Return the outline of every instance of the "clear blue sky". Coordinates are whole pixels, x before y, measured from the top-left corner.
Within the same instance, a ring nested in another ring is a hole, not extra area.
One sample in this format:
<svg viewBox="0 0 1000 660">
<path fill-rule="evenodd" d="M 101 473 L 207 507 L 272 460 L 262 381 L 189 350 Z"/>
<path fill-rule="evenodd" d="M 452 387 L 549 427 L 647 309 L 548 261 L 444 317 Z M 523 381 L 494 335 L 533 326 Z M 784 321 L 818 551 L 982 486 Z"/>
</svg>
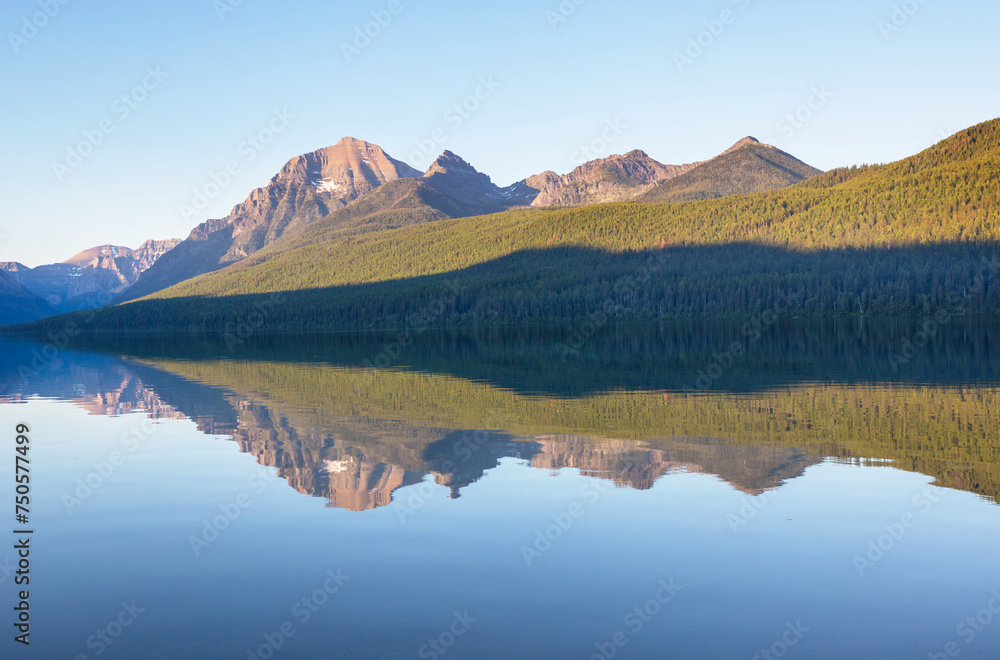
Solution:
<svg viewBox="0 0 1000 660">
<path fill-rule="evenodd" d="M 398 0 L 398 12 L 367 47 L 347 58 L 341 46 L 391 1 L 331 2 L 327 0 L 183 0 L 104 3 L 70 0 L 6 0 L 0 48 L 2 139 L 0 258 L 34 265 L 64 260 L 82 249 L 105 242 L 135 247 L 146 238 L 184 237 L 202 219 L 223 216 L 295 155 L 327 146 L 348 135 L 381 144 L 391 156 L 413 162 L 419 140 L 444 135 L 434 151 L 453 150 L 503 186 L 543 170 L 570 171 L 583 148 L 602 136 L 608 120 L 625 124 L 598 156 L 641 148 L 661 162 L 679 163 L 710 158 L 747 134 L 776 145 L 820 168 L 896 160 L 925 148 L 947 134 L 1000 115 L 1000 52 L 995 43 L 1000 11 L 996 3 L 961 0 L 910 0 L 911 16 L 886 38 L 878 23 L 892 19 L 894 0 L 824 2 L 732 0 L 706 2 L 565 0 L 575 11 L 553 27 L 550 12 L 559 12 L 560 0 L 509 0 L 505 2 Z M 179 209 L 232 160 L 241 169 L 197 218 L 185 218 Z M 60 181 L 52 166 L 102 124 L 114 130 Z M 674 55 L 728 9 L 719 36 L 703 35 L 704 51 L 679 71 Z M 780 121 L 808 101 L 814 87 L 832 94 L 794 131 Z M 491 77 L 499 85 L 466 117 L 445 114 Z M 260 150 L 243 141 L 269 126 L 275 108 L 295 116 Z M 59 8 L 35 34 L 22 22 L 41 11 L 39 2 Z M 129 102 L 115 101 L 145 80 L 148 87 Z M 147 67 L 168 74 L 161 82 L 147 76 Z M 217 4 L 237 4 L 220 19 Z"/>
</svg>

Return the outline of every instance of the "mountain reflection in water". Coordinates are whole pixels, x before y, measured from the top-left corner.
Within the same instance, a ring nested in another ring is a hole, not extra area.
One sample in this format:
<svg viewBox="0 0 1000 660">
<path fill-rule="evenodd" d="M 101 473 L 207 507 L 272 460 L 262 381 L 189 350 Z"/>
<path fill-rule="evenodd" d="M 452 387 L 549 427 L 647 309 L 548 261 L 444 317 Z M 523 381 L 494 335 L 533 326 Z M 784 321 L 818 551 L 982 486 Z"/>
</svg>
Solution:
<svg viewBox="0 0 1000 660">
<path fill-rule="evenodd" d="M 390 505 L 397 490 L 431 479 L 455 498 L 505 458 L 515 458 L 543 470 L 573 469 L 624 488 L 647 490 L 662 476 L 683 471 L 712 474 L 751 496 L 776 488 L 827 458 L 856 462 L 872 459 L 933 476 L 943 485 L 976 492 L 995 502 L 1000 451 L 994 326 L 984 322 L 956 322 L 902 373 L 894 374 L 882 359 L 908 330 L 894 326 L 791 326 L 766 339 L 710 391 L 693 397 L 688 385 L 736 331 L 730 328 L 647 330 L 598 336 L 571 362 L 556 359 L 552 334 L 508 337 L 446 334 L 412 347 L 390 370 L 363 367 L 381 344 L 379 335 L 325 337 L 265 338 L 234 353 L 214 341 L 123 339 L 123 356 L 63 351 L 57 361 L 25 378 L 17 373 L 39 350 L 28 342 L 3 342 L 7 378 L 0 392 L 8 402 L 35 396 L 68 400 L 94 414 L 121 415 L 141 411 L 154 419 L 191 419 L 206 436 L 227 436 L 302 494 L 328 499 L 330 506 L 359 512 Z M 937 373 L 941 384 L 926 382 Z"/>
</svg>

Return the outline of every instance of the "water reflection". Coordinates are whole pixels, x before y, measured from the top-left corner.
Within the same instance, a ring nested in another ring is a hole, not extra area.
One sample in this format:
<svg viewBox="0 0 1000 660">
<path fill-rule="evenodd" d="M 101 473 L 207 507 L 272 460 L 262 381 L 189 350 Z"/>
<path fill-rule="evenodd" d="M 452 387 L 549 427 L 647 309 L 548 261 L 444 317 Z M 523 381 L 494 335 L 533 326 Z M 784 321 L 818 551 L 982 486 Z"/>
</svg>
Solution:
<svg viewBox="0 0 1000 660">
<path fill-rule="evenodd" d="M 413 658 L 461 612 L 478 620 L 448 658 L 588 658 L 600 653 L 618 630 L 629 630 L 629 643 L 616 658 L 752 658 L 798 621 L 810 631 L 794 649 L 801 658 L 926 657 L 955 639 L 955 625 L 987 603 L 999 566 L 996 551 L 1000 518 L 1000 384 L 994 325 L 956 320 L 897 372 L 888 360 L 911 329 L 900 323 L 806 324 L 773 330 L 692 397 L 686 390 L 740 332 L 726 326 L 608 329 L 562 361 L 559 330 L 429 334 L 403 351 L 389 350 L 384 336 L 263 337 L 232 348 L 223 341 L 163 338 L 98 341 L 55 352 L 31 342 L 0 341 L 0 413 L 7 419 L 30 418 L 37 436 L 39 548 L 38 623 L 43 657 L 75 657 L 89 650 L 85 642 L 132 598 L 148 610 L 106 657 L 250 657 L 287 620 L 297 627 L 281 657 Z M 684 590 L 638 633 L 623 619 L 673 578 Z M 348 585 L 305 622 L 290 609 L 341 568 Z M 102 466 L 147 417 L 161 422 L 112 474 Z M 962 648 L 963 654 L 995 657 L 1000 641 L 996 626 Z M 392 352 L 391 364 L 373 369 L 368 364 Z"/>
<path fill-rule="evenodd" d="M 300 493 L 327 499 L 330 506 L 359 512 L 389 505 L 397 489 L 422 483 L 429 477 L 458 499 L 464 488 L 478 481 L 505 458 L 516 458 L 538 469 L 554 471 L 572 467 L 582 474 L 612 481 L 617 487 L 648 491 L 665 474 L 687 472 L 713 474 L 739 490 L 755 495 L 777 487 L 822 460 L 797 448 L 735 445 L 721 438 L 666 437 L 645 441 L 611 439 L 570 434 L 525 435 L 485 429 L 444 429 L 396 420 L 357 417 L 302 419 L 302 410 L 286 415 L 274 403 L 254 399 L 252 394 L 234 392 L 137 363 L 92 355 L 67 354 L 63 363 L 44 377 L 7 390 L 3 402 L 17 403 L 35 396 L 68 401 L 92 414 L 116 416 L 142 412 L 154 420 L 193 420 L 202 434 L 229 437 L 261 465 L 276 468 L 278 476 Z"/>
<path fill-rule="evenodd" d="M 949 324 L 905 372 L 887 368 L 896 343 L 909 332 L 897 323 L 795 324 L 760 339 L 760 345 L 713 382 L 712 391 L 693 394 L 687 386 L 740 330 L 727 326 L 648 327 L 600 334 L 568 360 L 556 342 L 560 330 L 542 329 L 505 336 L 489 333 L 442 333 L 412 346 L 387 369 L 373 369 L 367 357 L 385 349 L 387 338 L 376 335 L 283 338 L 269 337 L 236 348 L 220 341 L 167 338 L 115 340 L 121 355 L 63 351 L 41 369 L 24 370 L 41 352 L 30 342 L 3 342 L 4 400 L 15 402 L 34 396 L 69 400 L 95 414 L 120 415 L 141 410 L 154 419 L 190 419 L 208 436 L 226 436 L 301 493 L 327 499 L 331 506 L 360 512 L 390 505 L 397 490 L 432 479 L 455 497 L 507 457 L 547 470 L 571 468 L 628 489 L 647 490 L 662 476 L 680 471 L 712 474 L 750 495 L 777 488 L 827 457 L 856 462 L 873 459 L 935 477 L 941 485 L 969 490 L 994 501 L 1000 492 L 1000 434 L 994 325 L 977 320 Z M 109 348 L 109 342 L 94 341 L 93 348 Z"/>
</svg>

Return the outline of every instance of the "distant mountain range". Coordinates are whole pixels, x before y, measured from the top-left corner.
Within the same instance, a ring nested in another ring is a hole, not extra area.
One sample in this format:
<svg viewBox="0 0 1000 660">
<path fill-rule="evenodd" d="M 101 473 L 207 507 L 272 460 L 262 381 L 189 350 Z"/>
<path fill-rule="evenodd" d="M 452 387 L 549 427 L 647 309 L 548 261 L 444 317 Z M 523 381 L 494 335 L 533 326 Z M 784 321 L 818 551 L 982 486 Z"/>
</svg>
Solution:
<svg viewBox="0 0 1000 660">
<path fill-rule="evenodd" d="M 736 192 L 760 192 L 790 185 L 821 172 L 774 148 L 747 137 L 714 160 L 686 165 L 663 165 L 640 150 L 590 162 L 563 176 L 548 171 L 502 189 L 453 152 L 445 151 L 423 174 L 386 154 L 382 147 L 347 136 L 334 146 L 294 158 L 265 187 L 256 190 L 224 219 L 206 221 L 164 259 L 142 275 L 121 300 L 142 298 L 197 276 L 224 268 L 248 257 L 287 236 L 291 236 L 323 219 L 325 228 L 336 227 L 339 234 L 361 233 L 448 218 L 460 218 L 500 212 L 519 207 L 560 207 L 622 201 L 656 193 L 657 189 L 682 175 L 694 175 L 699 184 L 719 196 Z M 767 151 L 768 158 L 734 155 L 742 150 Z M 741 168 L 739 172 L 729 173 L 728 163 Z"/>
<path fill-rule="evenodd" d="M 446 151 L 423 173 L 392 157 L 376 144 L 349 137 L 332 146 L 293 158 L 264 187 L 256 189 L 224 218 L 208 220 L 195 228 L 185 240 L 149 241 L 136 250 L 110 245 L 91 248 L 62 263 L 29 268 L 17 262 L 0 263 L 11 279 L 0 294 L 8 303 L 0 314 L 0 324 L 19 323 L 60 313 L 138 299 L 250 258 L 285 238 L 284 245 L 385 230 L 444 219 L 498 213 L 520 207 L 563 207 L 630 200 L 671 201 L 763 191 L 791 185 L 819 172 L 779 150 L 747 137 L 713 160 L 685 165 L 663 165 L 640 150 L 593 161 L 561 176 L 549 171 L 502 188 L 453 152 Z"/>
<path fill-rule="evenodd" d="M 110 303 L 115 296 L 132 285 L 161 257 L 179 244 L 180 239 L 147 241 L 135 250 L 123 246 L 103 245 L 88 249 L 63 262 L 30 268 L 18 262 L 0 262 L 0 270 L 8 281 L 17 284 L 23 290 L 8 288 L 10 292 L 1 294 L 4 304 L 0 316 L 0 322 L 19 322 L 63 312 L 92 308 Z M 12 307 L 14 299 L 25 301 L 26 306 L 17 311 Z"/>
<path fill-rule="evenodd" d="M 636 150 L 623 155 L 615 155 L 589 162 L 562 176 L 550 171 L 529 178 L 525 183 L 538 192 L 531 205 L 536 207 L 569 206 L 626 201 L 637 197 L 668 181 L 696 168 L 703 163 L 695 163 L 684 165 L 664 165 L 654 160 L 641 150 Z"/>
<path fill-rule="evenodd" d="M 33 300 L 21 289 L 7 285 L 18 320 L 91 305 L 97 292 L 122 291 L 116 302 L 150 298 L 137 305 L 115 306 L 98 313 L 93 328 L 120 331 L 186 330 L 230 332 L 276 293 L 286 294 L 281 309 L 270 309 L 260 324 L 270 330 L 397 327 L 433 308 L 442 288 L 459 282 L 464 292 L 439 323 L 535 322 L 579 319 L 611 304 L 620 318 L 700 317 L 751 313 L 776 304 L 778 292 L 798 292 L 797 315 L 912 314 L 933 306 L 977 311 L 1000 310 L 1000 286 L 976 284 L 975 271 L 993 267 L 1000 231 L 994 222 L 1000 203 L 993 176 L 1000 168 L 1000 119 L 964 131 L 915 156 L 889 165 L 842 169 L 824 174 L 780 150 L 748 136 L 712 160 L 680 166 L 662 165 L 640 150 L 587 163 L 563 177 L 547 172 L 501 188 L 457 155 L 447 150 L 422 175 L 370 143 L 347 137 L 334 146 L 291 159 L 273 179 L 222 219 L 206 221 L 170 251 L 164 243 L 122 264 L 107 245 L 34 275 L 16 263 L 6 266 L 15 283 L 45 300 Z M 648 268 L 653 251 L 664 252 L 655 277 L 623 291 L 622 286 Z"/>
<path fill-rule="evenodd" d="M 251 318 L 254 331 L 396 328 L 413 324 L 582 323 L 604 312 L 622 320 L 752 316 L 777 308 L 792 316 L 911 315 L 1000 312 L 1000 191 L 995 184 L 1000 170 L 1000 119 L 961 132 L 912 157 L 886 165 L 845 168 L 803 179 L 815 171 L 788 155 L 747 138 L 727 152 L 651 186 L 649 178 L 675 174 L 650 166 L 641 151 L 586 166 L 569 175 L 578 179 L 573 195 L 640 195 L 627 201 L 567 207 L 532 208 L 537 196 L 527 180 L 502 189 L 452 153 L 445 153 L 419 178 L 397 165 L 390 179 L 387 165 L 372 170 L 371 190 L 351 201 L 355 188 L 336 199 L 342 207 L 316 219 L 289 216 L 291 204 L 267 206 L 268 227 L 286 226 L 281 235 L 264 230 L 260 249 L 233 250 L 234 223 L 222 223 L 218 232 L 193 235 L 147 270 L 125 295 L 153 294 L 132 304 L 108 307 L 86 318 L 89 329 L 113 332 L 245 332 Z M 361 167 L 376 162 L 368 144 L 350 140 L 341 145 Z M 292 177 L 304 196 L 324 186 L 322 179 Z M 253 194 L 263 202 L 275 199 L 266 189 Z M 648 203 L 659 196 L 683 203 Z M 60 327 L 63 318 L 34 329 Z"/>
</svg>

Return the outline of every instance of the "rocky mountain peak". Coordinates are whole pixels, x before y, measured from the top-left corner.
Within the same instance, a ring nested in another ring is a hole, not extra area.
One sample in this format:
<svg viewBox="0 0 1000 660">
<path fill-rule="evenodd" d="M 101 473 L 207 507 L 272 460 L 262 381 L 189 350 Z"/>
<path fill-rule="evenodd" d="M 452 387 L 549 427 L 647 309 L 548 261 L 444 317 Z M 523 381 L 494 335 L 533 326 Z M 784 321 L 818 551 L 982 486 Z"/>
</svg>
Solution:
<svg viewBox="0 0 1000 660">
<path fill-rule="evenodd" d="M 132 258 L 132 250 L 126 247 L 107 244 L 94 247 L 79 253 L 62 263 L 68 265 L 77 266 L 82 268 L 91 267 L 102 267 L 98 264 L 107 259 L 115 259 L 120 257 L 127 258 Z"/>
<path fill-rule="evenodd" d="M 651 158 L 646 152 L 637 149 L 622 155 L 615 155 L 590 161 L 578 167 L 568 174 L 560 176 L 550 171 L 528 178 L 526 184 L 540 191 L 530 205 L 537 207 L 554 206 L 570 206 L 620 201 L 633 198 L 658 184 L 671 179 L 695 167 L 698 163 L 686 165 L 665 165 Z"/>
<path fill-rule="evenodd" d="M 306 184 L 312 186 L 319 195 L 349 202 L 389 181 L 406 177 L 418 177 L 422 174 L 405 163 L 392 158 L 378 145 L 346 136 L 334 145 L 291 159 L 273 180 L 271 184 Z"/>
<path fill-rule="evenodd" d="M 477 178 L 491 183 L 490 177 L 476 170 L 471 164 L 452 152 L 447 150 L 433 162 L 423 177 L 430 178 L 440 175 L 445 175 L 460 176 L 468 178 Z"/>
<path fill-rule="evenodd" d="M 739 141 L 730 148 L 725 151 L 721 155 L 729 154 L 744 148 L 753 147 L 762 147 L 768 149 L 777 149 L 776 147 L 763 143 L 751 136 L 747 136 Z"/>
<path fill-rule="evenodd" d="M 449 209 L 450 214 L 468 215 L 474 213 L 492 213 L 516 206 L 528 205 L 537 194 L 537 190 L 528 187 L 523 181 L 504 188 L 497 187 L 488 175 L 480 172 L 462 158 L 447 149 L 429 168 L 422 178 L 433 189 L 444 194 L 457 205 Z"/>
</svg>

